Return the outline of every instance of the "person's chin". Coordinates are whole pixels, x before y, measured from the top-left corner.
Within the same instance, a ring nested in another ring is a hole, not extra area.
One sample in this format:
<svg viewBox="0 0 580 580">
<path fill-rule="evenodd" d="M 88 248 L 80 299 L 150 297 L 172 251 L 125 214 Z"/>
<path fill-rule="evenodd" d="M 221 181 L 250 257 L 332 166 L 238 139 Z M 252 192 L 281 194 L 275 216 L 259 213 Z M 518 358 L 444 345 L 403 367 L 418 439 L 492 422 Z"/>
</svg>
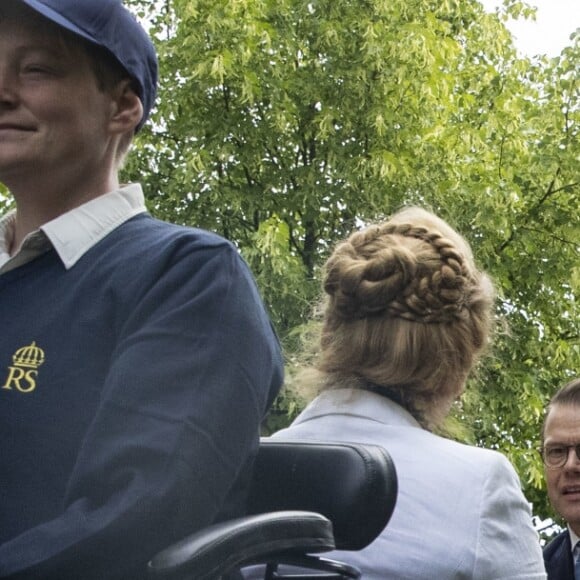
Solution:
<svg viewBox="0 0 580 580">
<path fill-rule="evenodd" d="M 557 511 L 559 511 L 564 519 L 568 522 L 578 522 L 580 528 L 580 491 L 578 492 L 570 492 L 561 495 L 559 503 L 560 507 Z"/>
</svg>

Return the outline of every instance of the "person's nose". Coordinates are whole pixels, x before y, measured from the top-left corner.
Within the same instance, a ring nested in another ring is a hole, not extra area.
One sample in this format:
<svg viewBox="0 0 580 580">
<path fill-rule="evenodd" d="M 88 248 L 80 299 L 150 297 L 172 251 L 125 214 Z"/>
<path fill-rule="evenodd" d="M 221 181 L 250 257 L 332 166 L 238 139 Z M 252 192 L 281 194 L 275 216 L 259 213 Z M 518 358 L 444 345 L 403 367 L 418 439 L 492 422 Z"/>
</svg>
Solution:
<svg viewBox="0 0 580 580">
<path fill-rule="evenodd" d="M 4 108 L 13 106 L 17 99 L 14 81 L 7 67 L 0 63 L 0 107 L 4 107 Z"/>
</svg>

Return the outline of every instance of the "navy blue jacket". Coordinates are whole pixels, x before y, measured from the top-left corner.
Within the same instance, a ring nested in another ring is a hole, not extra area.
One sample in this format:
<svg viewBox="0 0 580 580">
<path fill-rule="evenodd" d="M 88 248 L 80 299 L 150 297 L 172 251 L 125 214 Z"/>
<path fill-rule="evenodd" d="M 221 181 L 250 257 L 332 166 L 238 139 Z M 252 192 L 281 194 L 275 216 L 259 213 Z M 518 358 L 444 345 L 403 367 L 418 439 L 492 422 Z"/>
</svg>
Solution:
<svg viewBox="0 0 580 580">
<path fill-rule="evenodd" d="M 548 543 L 543 552 L 545 565 L 548 576 L 548 580 L 574 580 L 574 575 L 573 562 L 571 550 L 571 542 L 568 530 L 565 530 Z"/>
<path fill-rule="evenodd" d="M 203 231 L 171 225 L 141 214 L 114 230 L 67 271 L 54 250 L 0 276 L 0 453 L 0 578 L 56 580 L 107 580 L 142 578 L 143 565 L 155 552 L 189 533 L 242 510 L 246 484 L 258 443 L 260 423 L 283 380 L 279 345 L 247 267 L 229 241 Z"/>
</svg>

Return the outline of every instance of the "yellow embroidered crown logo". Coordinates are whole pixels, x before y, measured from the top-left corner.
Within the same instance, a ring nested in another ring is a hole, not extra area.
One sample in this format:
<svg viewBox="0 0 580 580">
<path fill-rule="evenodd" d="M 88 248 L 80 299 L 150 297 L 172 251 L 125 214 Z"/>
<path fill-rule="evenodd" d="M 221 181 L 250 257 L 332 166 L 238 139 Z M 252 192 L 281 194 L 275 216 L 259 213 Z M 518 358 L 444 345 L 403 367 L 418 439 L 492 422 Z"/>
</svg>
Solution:
<svg viewBox="0 0 580 580">
<path fill-rule="evenodd" d="M 35 369 L 41 366 L 45 360 L 45 354 L 43 350 L 37 346 L 35 342 L 32 342 L 32 344 L 18 349 L 13 356 L 13 364 L 18 367 L 21 367 Z"/>
</svg>

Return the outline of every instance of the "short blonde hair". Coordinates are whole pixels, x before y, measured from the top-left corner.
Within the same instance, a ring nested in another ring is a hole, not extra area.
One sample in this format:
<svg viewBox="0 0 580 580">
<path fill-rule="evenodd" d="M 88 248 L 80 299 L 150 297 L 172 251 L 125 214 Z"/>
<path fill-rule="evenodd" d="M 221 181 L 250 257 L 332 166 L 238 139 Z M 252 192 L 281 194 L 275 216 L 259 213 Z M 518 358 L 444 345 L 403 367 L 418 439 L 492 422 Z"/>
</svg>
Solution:
<svg viewBox="0 0 580 580">
<path fill-rule="evenodd" d="M 354 384 L 369 386 L 397 399 L 425 426 L 434 427 L 446 416 L 453 401 L 463 390 L 467 376 L 489 340 L 492 321 L 494 290 L 490 279 L 476 268 L 470 248 L 466 241 L 440 218 L 420 208 L 412 207 L 397 213 L 386 222 L 357 232 L 338 245 L 325 265 L 324 291 L 327 295 L 317 369 L 323 373 L 327 387 Z"/>
</svg>

